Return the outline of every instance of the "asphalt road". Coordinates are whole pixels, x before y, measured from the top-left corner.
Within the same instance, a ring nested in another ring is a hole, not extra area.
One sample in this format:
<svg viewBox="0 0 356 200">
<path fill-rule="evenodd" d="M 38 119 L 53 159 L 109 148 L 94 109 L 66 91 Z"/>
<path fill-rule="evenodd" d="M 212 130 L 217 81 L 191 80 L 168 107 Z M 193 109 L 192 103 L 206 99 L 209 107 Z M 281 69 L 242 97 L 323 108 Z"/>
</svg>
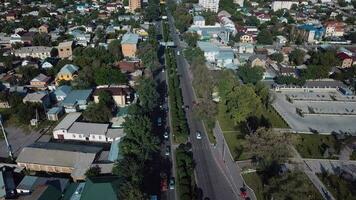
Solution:
<svg viewBox="0 0 356 200">
<path fill-rule="evenodd" d="M 201 191 L 201 199 L 220 200 L 227 200 L 238 199 L 238 196 L 233 191 L 232 187 L 223 173 L 213 156 L 210 145 L 201 120 L 196 119 L 190 111 L 186 111 L 186 115 L 190 131 L 190 141 L 192 144 L 193 153 L 196 164 L 195 172 L 197 184 Z M 178 68 L 178 73 L 179 71 L 184 104 L 189 106 L 189 108 L 193 108 L 193 102 L 196 98 L 192 86 L 189 70 L 189 66 L 183 55 L 180 41 L 175 29 L 172 16 L 168 12 L 168 19 L 170 27 L 170 32 L 176 46 L 176 56 Z M 196 139 L 196 131 L 201 131 L 203 138 L 200 140 Z"/>
</svg>

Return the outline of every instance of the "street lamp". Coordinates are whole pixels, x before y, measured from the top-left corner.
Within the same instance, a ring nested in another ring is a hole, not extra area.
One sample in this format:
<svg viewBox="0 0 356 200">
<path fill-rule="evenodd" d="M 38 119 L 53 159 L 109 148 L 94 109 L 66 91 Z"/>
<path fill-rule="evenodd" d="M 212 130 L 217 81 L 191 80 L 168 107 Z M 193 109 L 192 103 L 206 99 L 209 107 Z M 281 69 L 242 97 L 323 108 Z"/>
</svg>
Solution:
<svg viewBox="0 0 356 200">
<path fill-rule="evenodd" d="M 2 116 L 0 113 L 0 124 L 3 134 L 7 147 L 9 156 L 11 159 L 12 160 L 13 160 L 13 156 L 11 148 L 11 146 L 8 141 L 7 136 L 5 132 L 4 127 L 2 121 Z"/>
</svg>

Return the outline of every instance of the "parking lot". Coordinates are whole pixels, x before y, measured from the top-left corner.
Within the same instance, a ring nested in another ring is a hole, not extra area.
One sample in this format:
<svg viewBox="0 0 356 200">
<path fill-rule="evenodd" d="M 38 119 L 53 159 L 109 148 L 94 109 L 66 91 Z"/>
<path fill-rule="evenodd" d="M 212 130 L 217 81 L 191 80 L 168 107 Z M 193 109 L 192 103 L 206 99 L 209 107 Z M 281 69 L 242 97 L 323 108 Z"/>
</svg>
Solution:
<svg viewBox="0 0 356 200">
<path fill-rule="evenodd" d="M 273 105 L 276 110 L 284 119 L 289 125 L 293 131 L 306 133 L 315 132 L 329 134 L 333 132 L 340 133 L 346 132 L 356 136 L 356 103 L 352 101 L 352 97 L 348 97 L 348 98 L 337 93 L 331 93 L 327 92 L 323 93 L 287 92 L 276 93 L 276 98 Z M 303 117 L 296 113 L 297 108 L 301 109 L 303 113 L 307 113 Z M 314 108 L 314 114 L 310 116 L 311 110 L 307 107 Z M 292 100 L 292 102 L 288 101 L 286 95 Z M 348 99 L 350 101 L 344 101 Z"/>
</svg>

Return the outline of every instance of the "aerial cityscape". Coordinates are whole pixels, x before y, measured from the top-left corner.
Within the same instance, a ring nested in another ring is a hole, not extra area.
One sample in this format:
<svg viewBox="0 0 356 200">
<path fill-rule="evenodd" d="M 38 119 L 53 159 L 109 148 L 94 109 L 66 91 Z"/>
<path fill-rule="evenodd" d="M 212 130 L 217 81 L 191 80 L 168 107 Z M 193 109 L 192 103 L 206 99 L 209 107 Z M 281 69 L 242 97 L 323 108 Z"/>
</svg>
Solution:
<svg viewBox="0 0 356 200">
<path fill-rule="evenodd" d="M 0 199 L 37 200 L 356 200 L 356 0 L 0 0 Z"/>
</svg>

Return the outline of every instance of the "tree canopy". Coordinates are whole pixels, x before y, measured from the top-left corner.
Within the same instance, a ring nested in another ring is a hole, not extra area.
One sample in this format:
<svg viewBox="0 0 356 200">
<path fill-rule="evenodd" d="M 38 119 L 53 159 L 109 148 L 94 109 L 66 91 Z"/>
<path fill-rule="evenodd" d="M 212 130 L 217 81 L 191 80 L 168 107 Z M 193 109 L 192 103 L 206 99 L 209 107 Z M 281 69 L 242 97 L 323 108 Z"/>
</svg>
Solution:
<svg viewBox="0 0 356 200">
<path fill-rule="evenodd" d="M 262 68 L 257 66 L 255 67 L 251 67 L 247 65 L 239 67 L 237 73 L 244 83 L 250 83 L 255 84 L 262 79 L 263 74 L 263 70 Z"/>
</svg>

